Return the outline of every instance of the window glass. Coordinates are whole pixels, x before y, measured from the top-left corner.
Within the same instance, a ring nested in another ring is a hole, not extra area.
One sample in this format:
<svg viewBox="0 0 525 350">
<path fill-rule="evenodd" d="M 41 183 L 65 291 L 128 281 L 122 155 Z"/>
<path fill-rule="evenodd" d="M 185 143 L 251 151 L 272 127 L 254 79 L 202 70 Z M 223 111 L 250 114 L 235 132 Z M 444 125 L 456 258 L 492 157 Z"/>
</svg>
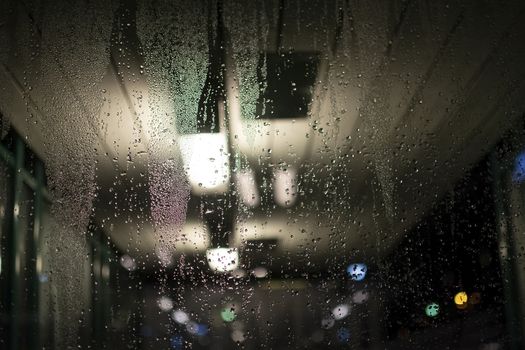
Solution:
<svg viewBox="0 0 525 350">
<path fill-rule="evenodd" d="M 525 6 L 521 1 L 421 2 L 400 0 L 371 2 L 333 0 L 207 1 L 172 0 L 2 1 L 0 9 L 0 349 L 345 349 L 525 349 L 524 197 L 525 193 L 525 26 L 521 19 Z"/>
</svg>

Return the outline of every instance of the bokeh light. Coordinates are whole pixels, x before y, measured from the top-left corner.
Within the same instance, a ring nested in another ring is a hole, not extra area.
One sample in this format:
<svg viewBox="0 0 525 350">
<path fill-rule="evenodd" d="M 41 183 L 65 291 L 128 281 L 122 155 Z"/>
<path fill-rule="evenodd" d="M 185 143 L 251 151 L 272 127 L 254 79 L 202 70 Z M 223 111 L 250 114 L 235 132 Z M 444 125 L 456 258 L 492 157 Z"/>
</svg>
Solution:
<svg viewBox="0 0 525 350">
<path fill-rule="evenodd" d="M 523 182 L 525 179 L 525 152 L 521 152 L 515 159 L 514 165 L 514 169 L 512 173 L 512 180 L 515 182 Z"/>
<path fill-rule="evenodd" d="M 226 307 L 221 310 L 221 318 L 226 322 L 232 322 L 234 321 L 236 317 L 236 313 L 233 307 Z"/>
<path fill-rule="evenodd" d="M 337 330 L 337 337 L 338 341 L 342 343 L 346 343 L 349 342 L 350 338 L 350 333 L 349 329 L 345 327 L 342 327 Z"/>
<path fill-rule="evenodd" d="M 347 273 L 350 278 L 355 281 L 360 281 L 364 280 L 365 277 L 367 272 L 367 268 L 366 264 L 362 263 L 353 263 L 355 264 L 350 264 L 347 268 Z"/>
<path fill-rule="evenodd" d="M 267 277 L 268 273 L 268 270 L 264 267 L 261 266 L 254 268 L 252 272 L 255 277 L 258 278 L 263 278 Z"/>
<path fill-rule="evenodd" d="M 195 322 L 191 321 L 186 324 L 186 329 L 189 333 L 194 335 L 203 336 L 207 334 L 208 332 L 208 326 L 204 324 L 202 324 Z"/>
<path fill-rule="evenodd" d="M 158 305 L 161 310 L 167 312 L 172 310 L 173 308 L 173 303 L 172 299 L 166 296 L 162 296 L 162 297 L 158 299 Z"/>
<path fill-rule="evenodd" d="M 129 271 L 133 271 L 137 268 L 135 260 L 130 256 L 126 254 L 125 254 L 121 256 L 120 261 L 121 266 L 125 268 L 125 269 Z"/>
<path fill-rule="evenodd" d="M 231 337 L 234 342 L 236 342 L 240 343 L 245 341 L 245 335 L 243 331 L 239 330 L 233 330 L 232 334 L 231 332 Z"/>
<path fill-rule="evenodd" d="M 463 291 L 459 292 L 454 296 L 454 302 L 458 308 L 462 309 L 466 307 L 467 306 L 468 298 L 467 293 Z"/>
<path fill-rule="evenodd" d="M 179 324 L 185 324 L 189 322 L 189 317 L 187 313 L 179 309 L 178 310 L 174 310 L 172 313 L 172 319 Z"/>
<path fill-rule="evenodd" d="M 436 317 L 439 313 L 439 305 L 436 303 L 432 302 L 425 307 L 425 314 L 429 317 Z"/>
<path fill-rule="evenodd" d="M 184 340 L 182 336 L 180 335 L 173 335 L 170 339 L 170 344 L 172 349 L 182 349 L 184 344 Z"/>
<path fill-rule="evenodd" d="M 218 248 L 208 249 L 206 253 L 207 260 L 210 267 L 212 271 L 217 272 L 227 272 L 236 270 L 239 264 L 239 257 L 238 252 L 236 248 L 226 248 Z"/>
<path fill-rule="evenodd" d="M 349 315 L 350 309 L 349 305 L 345 304 L 339 304 L 341 305 L 337 305 L 332 311 L 333 318 L 336 320 L 340 320 L 343 319 Z"/>
</svg>

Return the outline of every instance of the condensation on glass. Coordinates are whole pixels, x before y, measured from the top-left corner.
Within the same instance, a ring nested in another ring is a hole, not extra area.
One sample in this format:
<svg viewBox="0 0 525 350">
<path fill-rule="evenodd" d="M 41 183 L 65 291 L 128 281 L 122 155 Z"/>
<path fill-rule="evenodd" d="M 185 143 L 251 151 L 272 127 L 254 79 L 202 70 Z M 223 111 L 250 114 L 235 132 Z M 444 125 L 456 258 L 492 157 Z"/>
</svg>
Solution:
<svg viewBox="0 0 525 350">
<path fill-rule="evenodd" d="M 384 349 L 521 349 L 525 347 L 524 273 L 525 85 L 524 3 L 518 1 L 422 2 L 399 0 L 373 2 L 329 0 L 87 1 L 2 1 L 0 10 L 0 348 L 5 349 Z"/>
</svg>

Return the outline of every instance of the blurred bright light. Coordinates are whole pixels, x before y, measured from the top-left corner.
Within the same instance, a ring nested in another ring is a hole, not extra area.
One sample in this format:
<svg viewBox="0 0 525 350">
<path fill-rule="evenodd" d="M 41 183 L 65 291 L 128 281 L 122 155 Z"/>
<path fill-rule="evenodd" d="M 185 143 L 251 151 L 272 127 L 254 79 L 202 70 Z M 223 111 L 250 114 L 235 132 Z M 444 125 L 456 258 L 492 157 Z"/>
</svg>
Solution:
<svg viewBox="0 0 525 350">
<path fill-rule="evenodd" d="M 459 292 L 454 296 L 454 302 L 458 308 L 462 309 L 466 308 L 468 300 L 468 298 L 467 293 L 463 291 Z"/>
<path fill-rule="evenodd" d="M 198 134 L 181 135 L 179 141 L 180 148 L 186 172 L 193 191 L 198 194 L 209 193 L 207 192 L 221 193 L 226 191 L 229 186 L 230 169 L 226 135 L 219 133 L 202 133 Z"/>
<path fill-rule="evenodd" d="M 369 297 L 369 295 L 368 291 L 364 290 L 357 290 L 359 291 L 354 292 L 352 296 L 352 301 L 356 304 L 361 304 L 367 301 Z"/>
<path fill-rule="evenodd" d="M 197 332 L 198 324 L 196 322 L 192 321 L 191 321 L 186 324 L 186 330 L 191 334 L 197 334 Z"/>
<path fill-rule="evenodd" d="M 239 264 L 239 257 L 238 252 L 236 248 L 215 248 L 207 250 L 206 255 L 208 262 L 209 266 L 213 271 L 218 272 L 226 272 L 236 270 Z"/>
<path fill-rule="evenodd" d="M 172 319 L 179 324 L 187 324 L 189 321 L 189 315 L 185 312 L 179 309 L 178 310 L 174 310 L 172 313 Z"/>
<path fill-rule="evenodd" d="M 129 271 L 134 271 L 136 268 L 136 264 L 134 259 L 130 256 L 126 254 L 123 254 L 120 259 L 120 263 L 122 267 Z"/>
<path fill-rule="evenodd" d="M 39 281 L 42 283 L 47 283 L 49 280 L 49 276 L 47 274 L 43 273 L 38 275 Z"/>
<path fill-rule="evenodd" d="M 439 305 L 436 303 L 431 303 L 427 305 L 425 309 L 425 314 L 429 317 L 434 317 L 438 315 L 439 313 Z"/>
<path fill-rule="evenodd" d="M 264 267 L 261 266 L 259 267 L 254 268 L 252 272 L 253 274 L 256 278 L 263 278 L 267 277 L 268 273 L 268 270 Z"/>
<path fill-rule="evenodd" d="M 457 293 L 454 298 L 454 303 L 460 305 L 465 303 L 469 300 L 468 299 L 467 293 L 462 291 L 462 292 Z"/>
<path fill-rule="evenodd" d="M 348 316 L 350 309 L 350 307 L 346 304 L 339 304 L 341 305 L 337 305 L 332 311 L 332 314 L 335 320 L 339 320 L 343 319 Z"/>
<path fill-rule="evenodd" d="M 274 181 L 273 186 L 274 196 L 275 202 L 279 205 L 283 207 L 288 207 L 292 206 L 295 202 L 297 198 L 297 175 L 295 170 L 291 168 L 284 169 L 274 169 Z"/>
<path fill-rule="evenodd" d="M 232 322 L 234 321 L 236 317 L 236 313 L 234 308 L 232 307 L 226 307 L 221 310 L 221 318 L 226 322 Z"/>
<path fill-rule="evenodd" d="M 166 296 L 161 296 L 163 297 L 159 298 L 157 302 L 159 307 L 162 311 L 169 311 L 173 309 L 173 303 L 172 299 Z"/>
<path fill-rule="evenodd" d="M 245 205 L 249 207 L 253 207 L 257 206 L 260 202 L 260 200 L 255 180 L 255 176 L 253 170 L 249 169 L 242 169 L 237 172 L 235 176 L 238 191 L 238 195 L 241 200 Z"/>
<path fill-rule="evenodd" d="M 350 264 L 347 268 L 347 273 L 350 278 L 355 281 L 362 281 L 365 277 L 367 272 L 367 268 L 366 264 L 362 263 L 353 263 L 355 264 Z"/>
<path fill-rule="evenodd" d="M 205 325 L 191 321 L 186 324 L 186 330 L 191 334 L 202 336 L 206 335 L 208 332 L 208 327 Z"/>
<path fill-rule="evenodd" d="M 512 173 L 512 180 L 515 182 L 523 182 L 525 179 L 525 152 L 522 152 L 515 158 L 514 169 Z"/>
<path fill-rule="evenodd" d="M 231 333 L 231 337 L 234 342 L 244 342 L 245 338 L 244 332 L 240 330 L 235 330 Z"/>
</svg>

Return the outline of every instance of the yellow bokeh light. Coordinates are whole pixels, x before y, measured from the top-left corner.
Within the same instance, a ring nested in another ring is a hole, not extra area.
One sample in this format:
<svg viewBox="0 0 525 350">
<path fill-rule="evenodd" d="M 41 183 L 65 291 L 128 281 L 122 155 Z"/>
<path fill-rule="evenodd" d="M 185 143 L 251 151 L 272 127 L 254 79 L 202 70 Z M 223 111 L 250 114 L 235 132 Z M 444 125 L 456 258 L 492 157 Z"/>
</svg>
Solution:
<svg viewBox="0 0 525 350">
<path fill-rule="evenodd" d="M 455 305 L 462 306 L 467 303 L 468 299 L 467 293 L 463 291 L 458 293 L 457 293 L 454 298 Z"/>
</svg>

